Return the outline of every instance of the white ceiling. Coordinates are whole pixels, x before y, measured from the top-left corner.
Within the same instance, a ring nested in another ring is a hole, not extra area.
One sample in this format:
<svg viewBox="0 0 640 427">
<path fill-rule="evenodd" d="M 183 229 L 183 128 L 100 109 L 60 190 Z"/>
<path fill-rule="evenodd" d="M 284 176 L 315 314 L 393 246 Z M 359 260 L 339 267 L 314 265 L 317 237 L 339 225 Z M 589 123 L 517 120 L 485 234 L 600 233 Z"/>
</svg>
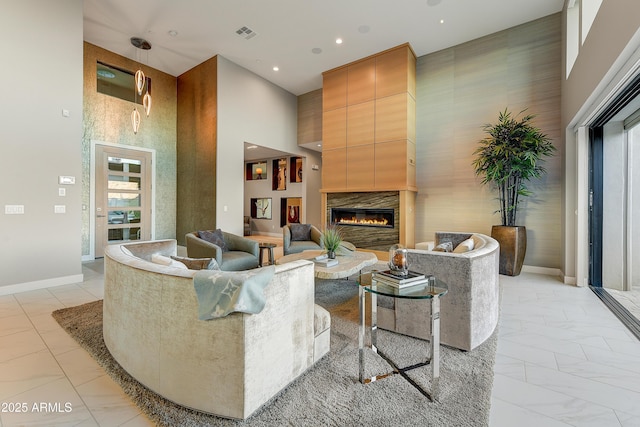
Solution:
<svg viewBox="0 0 640 427">
<path fill-rule="evenodd" d="M 418 57 L 561 11 L 565 0 L 270 0 L 84 0 L 84 40 L 108 50 L 176 76 L 218 54 L 285 89 L 296 96 L 320 88 L 322 72 L 407 42 L 411 44 Z M 129 44 L 132 36 L 143 37 L 153 45 L 151 51 L 142 51 Z M 253 30 L 258 35 L 248 40 L 236 34 L 236 30 L 245 26 Z M 340 36 L 344 41 L 340 46 L 334 42 Z M 323 50 L 320 54 L 312 53 L 314 47 Z M 178 35 L 170 36 L 169 31 L 175 31 Z M 272 71 L 278 65 L 279 71 Z"/>
</svg>

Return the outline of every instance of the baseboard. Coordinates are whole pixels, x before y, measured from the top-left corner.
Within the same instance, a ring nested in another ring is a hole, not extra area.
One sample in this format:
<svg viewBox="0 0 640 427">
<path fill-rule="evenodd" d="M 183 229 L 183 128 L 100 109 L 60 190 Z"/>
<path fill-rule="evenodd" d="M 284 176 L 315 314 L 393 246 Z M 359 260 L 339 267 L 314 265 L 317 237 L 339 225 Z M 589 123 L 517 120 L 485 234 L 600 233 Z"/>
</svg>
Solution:
<svg viewBox="0 0 640 427">
<path fill-rule="evenodd" d="M 82 255 L 81 260 L 83 262 L 88 262 L 96 260 L 94 259 L 96 258 L 92 255 Z"/>
<path fill-rule="evenodd" d="M 562 278 L 563 275 L 560 269 L 543 267 L 522 265 L 522 272 L 540 274 Z"/>
<path fill-rule="evenodd" d="M 0 286 L 0 296 L 8 295 L 47 288 L 84 282 L 84 274 L 77 274 L 79 275 L 74 275 L 42 280 L 12 285 L 4 286 Z"/>
</svg>

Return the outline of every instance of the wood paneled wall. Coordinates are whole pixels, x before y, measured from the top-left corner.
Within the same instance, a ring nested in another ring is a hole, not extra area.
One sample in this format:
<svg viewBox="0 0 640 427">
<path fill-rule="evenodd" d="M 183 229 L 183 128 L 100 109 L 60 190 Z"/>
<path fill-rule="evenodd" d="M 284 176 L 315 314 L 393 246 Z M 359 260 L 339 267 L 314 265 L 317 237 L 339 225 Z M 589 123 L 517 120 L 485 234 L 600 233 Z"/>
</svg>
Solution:
<svg viewBox="0 0 640 427">
<path fill-rule="evenodd" d="M 177 214 L 176 236 L 179 244 L 185 245 L 185 234 L 192 231 L 216 228 L 216 207 L 217 111 L 217 57 L 213 57 L 178 77 L 177 130 L 177 204 L 179 208 Z"/>
<path fill-rule="evenodd" d="M 298 145 L 322 141 L 322 88 L 309 92 L 298 97 L 298 120 L 297 141 Z"/>
<path fill-rule="evenodd" d="M 323 192 L 351 191 L 416 190 L 415 158 L 416 154 L 415 139 L 415 56 L 409 45 L 405 44 L 369 57 L 323 73 Z"/>
<path fill-rule="evenodd" d="M 561 14 L 556 14 L 419 58 L 417 62 L 417 130 L 418 192 L 416 202 L 416 242 L 433 240 L 435 231 L 466 231 L 490 234 L 491 226 L 500 222 L 499 215 L 493 213 L 498 207 L 495 195 L 489 188 L 482 186 L 471 165 L 477 142 L 484 137 L 482 125 L 496 122 L 499 112 L 507 107 L 516 114 L 524 109 L 537 116 L 533 122 L 552 138 L 559 152 L 544 164 L 549 174 L 529 185 L 536 195 L 525 200 L 519 213 L 518 224 L 526 226 L 528 231 L 528 246 L 525 265 L 561 269 L 562 221 L 563 140 L 560 129 L 561 51 Z"/>
</svg>

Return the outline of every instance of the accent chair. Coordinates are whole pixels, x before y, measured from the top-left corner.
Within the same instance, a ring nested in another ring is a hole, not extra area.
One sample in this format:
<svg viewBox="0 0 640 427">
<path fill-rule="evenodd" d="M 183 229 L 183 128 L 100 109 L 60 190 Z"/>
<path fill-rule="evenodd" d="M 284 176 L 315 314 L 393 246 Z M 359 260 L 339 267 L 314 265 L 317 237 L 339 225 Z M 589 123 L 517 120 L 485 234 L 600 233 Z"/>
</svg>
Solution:
<svg viewBox="0 0 640 427">
<path fill-rule="evenodd" d="M 215 258 L 221 270 L 228 271 L 239 271 L 257 268 L 259 264 L 259 244 L 257 241 L 223 231 L 219 230 L 208 230 L 191 232 L 186 234 L 187 256 L 193 258 Z"/>
</svg>

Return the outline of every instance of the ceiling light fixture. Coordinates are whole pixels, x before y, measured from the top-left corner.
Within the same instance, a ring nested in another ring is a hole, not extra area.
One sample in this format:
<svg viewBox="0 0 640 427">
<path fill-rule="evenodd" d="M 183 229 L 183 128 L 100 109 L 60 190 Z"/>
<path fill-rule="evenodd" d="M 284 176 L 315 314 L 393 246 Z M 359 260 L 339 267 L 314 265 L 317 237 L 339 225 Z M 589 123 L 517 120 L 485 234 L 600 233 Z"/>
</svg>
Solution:
<svg viewBox="0 0 640 427">
<path fill-rule="evenodd" d="M 134 78 L 135 82 L 134 95 L 134 109 L 131 114 L 131 119 L 134 135 L 138 132 L 141 120 L 140 114 L 137 109 L 137 97 L 141 96 L 146 86 L 146 92 L 142 99 L 143 101 L 143 106 L 147 117 L 149 117 L 152 101 L 150 91 L 149 82 L 144 73 L 141 69 L 138 69 L 135 74 Z M 133 46 L 140 50 L 144 50 L 148 52 L 151 48 L 151 44 L 143 38 L 131 37 L 130 41 Z M 136 58 L 138 58 L 139 51 L 136 51 Z M 137 61 L 139 64 L 140 60 Z"/>
<path fill-rule="evenodd" d="M 444 24 L 444 19 L 441 19 L 440 22 L 440 24 Z"/>
<path fill-rule="evenodd" d="M 344 41 L 340 38 L 337 38 L 336 40 L 336 44 L 342 44 L 343 42 Z"/>
<path fill-rule="evenodd" d="M 279 71 L 279 67 L 275 66 L 273 67 L 273 71 Z"/>
</svg>

